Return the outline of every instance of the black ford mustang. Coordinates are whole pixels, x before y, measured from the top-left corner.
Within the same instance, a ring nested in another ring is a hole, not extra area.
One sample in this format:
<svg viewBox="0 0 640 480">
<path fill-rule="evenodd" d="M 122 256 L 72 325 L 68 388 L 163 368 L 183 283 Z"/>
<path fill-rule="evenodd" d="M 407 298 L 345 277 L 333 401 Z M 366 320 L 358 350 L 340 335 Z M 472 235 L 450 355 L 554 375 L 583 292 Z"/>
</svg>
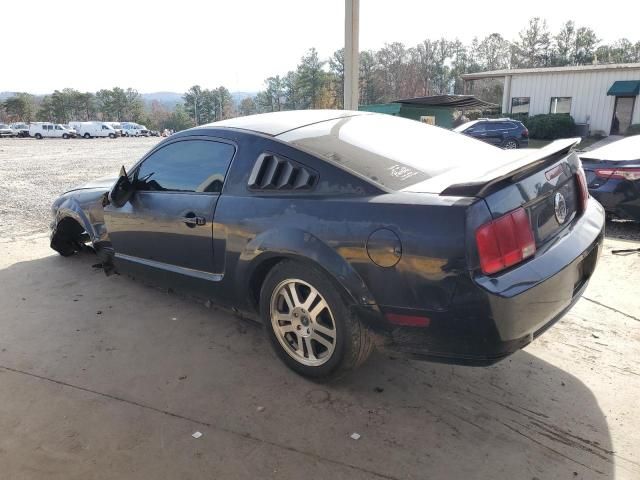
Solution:
<svg viewBox="0 0 640 480">
<path fill-rule="evenodd" d="M 603 240 L 604 211 L 600 205 L 589 197 L 580 163 L 572 149 L 575 140 L 558 141 L 540 150 L 506 151 L 442 129 L 386 115 L 345 111 L 305 111 L 272 113 L 228 120 L 178 133 L 161 142 L 120 178 L 91 184 L 63 194 L 53 205 L 51 247 L 67 256 L 89 242 L 101 257 L 106 270 L 143 274 L 262 320 L 275 351 L 286 364 L 303 375 L 318 377 L 335 375 L 363 362 L 375 344 L 424 359 L 475 365 L 491 364 L 520 349 L 560 318 L 578 299 L 595 267 Z"/>
</svg>

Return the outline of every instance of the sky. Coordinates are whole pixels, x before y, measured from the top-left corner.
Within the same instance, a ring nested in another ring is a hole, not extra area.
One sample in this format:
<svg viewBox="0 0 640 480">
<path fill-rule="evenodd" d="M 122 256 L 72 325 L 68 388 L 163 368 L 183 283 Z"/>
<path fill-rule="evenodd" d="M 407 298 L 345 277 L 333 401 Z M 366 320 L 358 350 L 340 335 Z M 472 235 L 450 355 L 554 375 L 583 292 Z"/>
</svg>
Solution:
<svg viewBox="0 0 640 480">
<path fill-rule="evenodd" d="M 21 1 L 4 1 L 0 16 L 0 35 L 3 45 L 0 61 L 0 91 L 27 91 L 33 93 L 47 93 L 67 87 L 89 92 L 116 86 L 134 88 L 143 93 L 163 91 L 183 92 L 196 83 L 208 89 L 224 84 L 229 90 L 254 92 L 263 88 L 265 78 L 293 69 L 308 48 L 315 47 L 325 59 L 344 44 L 344 0 L 186 0 L 174 1 L 154 0 L 90 0 L 68 4 L 53 1 L 29 0 L 27 9 Z M 634 42 L 640 40 L 640 0 L 619 0 L 613 8 L 603 8 L 603 3 L 554 0 L 510 0 L 433 2 L 425 0 L 360 0 L 360 50 L 376 49 L 388 42 L 399 41 L 412 46 L 427 38 L 458 38 L 464 42 L 496 32 L 514 40 L 532 15 L 545 18 L 552 32 L 558 30 L 564 21 L 571 19 L 579 26 L 591 26 L 605 43 L 625 36 Z"/>
</svg>

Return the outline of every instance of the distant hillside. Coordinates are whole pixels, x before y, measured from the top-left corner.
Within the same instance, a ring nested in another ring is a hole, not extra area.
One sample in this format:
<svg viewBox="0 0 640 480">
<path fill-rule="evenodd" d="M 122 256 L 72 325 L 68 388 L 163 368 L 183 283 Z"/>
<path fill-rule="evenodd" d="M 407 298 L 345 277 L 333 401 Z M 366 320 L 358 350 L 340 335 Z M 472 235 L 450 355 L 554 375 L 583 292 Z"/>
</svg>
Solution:
<svg viewBox="0 0 640 480">
<path fill-rule="evenodd" d="M 154 101 L 157 101 L 164 106 L 170 109 L 183 102 L 183 94 L 178 93 L 174 92 L 155 92 L 151 93 L 142 93 L 141 96 L 143 100 L 146 104 L 150 104 Z"/>
</svg>

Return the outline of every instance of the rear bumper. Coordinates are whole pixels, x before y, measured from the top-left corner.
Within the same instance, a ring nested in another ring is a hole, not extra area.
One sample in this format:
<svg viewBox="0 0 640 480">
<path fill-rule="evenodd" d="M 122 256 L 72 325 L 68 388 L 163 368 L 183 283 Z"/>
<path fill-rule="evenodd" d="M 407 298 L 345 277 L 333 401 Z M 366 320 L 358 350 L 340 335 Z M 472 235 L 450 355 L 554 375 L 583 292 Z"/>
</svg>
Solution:
<svg viewBox="0 0 640 480">
<path fill-rule="evenodd" d="M 531 261 L 497 276 L 460 279 L 452 306 L 447 312 L 409 312 L 413 315 L 422 315 L 431 319 L 428 327 L 390 327 L 388 333 L 388 349 L 421 359 L 467 365 L 490 365 L 521 349 L 563 317 L 582 295 L 593 272 L 602 249 L 604 233 L 604 211 L 598 203 L 590 200 L 586 211 L 581 218 L 545 247 Z M 391 310 L 382 306 L 383 311 Z"/>
</svg>

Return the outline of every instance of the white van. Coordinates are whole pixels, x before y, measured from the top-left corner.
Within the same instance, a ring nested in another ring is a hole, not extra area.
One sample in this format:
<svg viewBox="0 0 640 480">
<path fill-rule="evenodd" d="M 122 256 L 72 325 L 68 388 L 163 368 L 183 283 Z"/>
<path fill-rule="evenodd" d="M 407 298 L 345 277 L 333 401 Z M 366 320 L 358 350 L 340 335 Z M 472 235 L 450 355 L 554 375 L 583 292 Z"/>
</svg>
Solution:
<svg viewBox="0 0 640 480">
<path fill-rule="evenodd" d="M 70 122 L 69 125 L 78 132 L 78 135 L 86 139 L 94 137 L 102 137 L 117 138 L 117 131 L 110 125 L 104 122 L 90 121 L 88 122 Z"/>
<path fill-rule="evenodd" d="M 30 124 L 29 129 L 29 135 L 38 139 L 47 138 L 62 138 L 66 139 L 75 137 L 77 133 L 73 130 L 66 127 L 60 124 L 55 124 L 47 122 L 35 122 Z"/>
<path fill-rule="evenodd" d="M 124 136 L 124 133 L 121 124 L 118 122 L 103 122 L 106 124 L 111 126 L 115 130 L 118 135 L 123 136 Z"/>
</svg>

